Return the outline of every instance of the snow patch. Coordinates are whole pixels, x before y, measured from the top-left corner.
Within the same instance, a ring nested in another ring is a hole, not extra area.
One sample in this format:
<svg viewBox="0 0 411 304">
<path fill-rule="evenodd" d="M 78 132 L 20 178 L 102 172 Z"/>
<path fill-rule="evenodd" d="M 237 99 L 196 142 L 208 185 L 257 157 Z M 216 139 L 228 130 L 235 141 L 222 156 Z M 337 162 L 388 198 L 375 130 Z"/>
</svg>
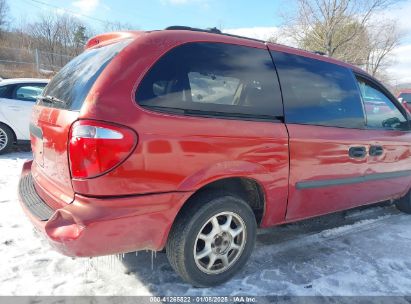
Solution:
<svg viewBox="0 0 411 304">
<path fill-rule="evenodd" d="M 402 214 L 391 206 L 379 207 L 351 211 L 341 214 L 260 231 L 254 253 L 244 268 L 230 282 L 214 288 L 198 289 L 184 283 L 171 268 L 164 253 L 141 252 L 122 255 L 92 258 L 70 258 L 53 251 L 48 244 L 33 231 L 33 227 L 22 211 L 17 200 L 17 184 L 24 160 L 31 158 L 31 153 L 20 153 L 0 156 L 0 254 L 4 261 L 0 275 L 0 295 L 153 295 L 157 296 L 178 295 L 206 296 L 215 295 L 308 295 L 409 295 L 411 291 L 411 263 L 409 259 L 411 244 L 411 225 L 410 216 Z"/>
</svg>

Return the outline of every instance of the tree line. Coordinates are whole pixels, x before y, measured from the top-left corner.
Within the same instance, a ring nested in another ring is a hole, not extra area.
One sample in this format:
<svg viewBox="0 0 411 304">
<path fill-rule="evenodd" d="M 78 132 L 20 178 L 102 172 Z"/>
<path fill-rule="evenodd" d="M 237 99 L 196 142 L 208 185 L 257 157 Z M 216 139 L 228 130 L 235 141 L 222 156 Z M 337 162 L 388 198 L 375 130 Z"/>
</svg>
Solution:
<svg viewBox="0 0 411 304">
<path fill-rule="evenodd" d="M 67 14 L 42 14 L 38 16 L 34 22 L 27 22 L 23 21 L 19 24 L 11 24 L 9 12 L 9 7 L 6 0 L 0 0 L 0 38 L 1 46 L 5 47 L 23 49 L 34 49 L 36 48 L 48 53 L 50 56 L 60 54 L 70 56 L 74 56 L 80 53 L 88 38 L 88 32 L 86 24 L 77 18 Z M 50 61 L 54 61 L 51 57 Z"/>
<path fill-rule="evenodd" d="M 68 60 L 82 52 L 88 39 L 98 33 L 95 29 L 81 19 L 67 13 L 40 13 L 33 22 L 20 21 L 20 23 L 12 22 L 10 15 L 10 9 L 6 0 L 0 0 L 0 60 L 5 59 L 11 62 L 33 60 L 33 55 L 27 55 L 23 52 L 15 53 L 14 49 L 31 51 L 38 49 L 41 53 L 41 60 L 47 63 L 49 67 L 54 67 L 58 68 L 64 66 Z M 135 26 L 125 23 L 107 21 L 103 26 L 101 31 L 110 31 L 136 29 Z"/>
</svg>

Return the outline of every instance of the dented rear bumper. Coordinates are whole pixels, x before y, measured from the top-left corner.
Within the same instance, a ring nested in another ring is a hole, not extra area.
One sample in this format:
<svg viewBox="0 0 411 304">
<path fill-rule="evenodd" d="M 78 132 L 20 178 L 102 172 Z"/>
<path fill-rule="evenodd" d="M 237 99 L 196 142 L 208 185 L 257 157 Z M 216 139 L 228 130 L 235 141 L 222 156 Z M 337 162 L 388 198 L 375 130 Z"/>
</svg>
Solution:
<svg viewBox="0 0 411 304">
<path fill-rule="evenodd" d="M 45 203 L 36 191 L 35 182 L 31 175 L 32 160 L 24 164 L 19 185 L 19 198 L 23 209 L 37 229 L 42 233 L 56 250 L 68 256 L 96 256 L 136 251 L 145 249 L 158 251 L 164 248 L 172 224 L 180 208 L 192 193 L 188 192 L 178 192 L 120 197 L 91 198 L 75 194 L 74 202 L 58 209 L 54 209 Z"/>
</svg>

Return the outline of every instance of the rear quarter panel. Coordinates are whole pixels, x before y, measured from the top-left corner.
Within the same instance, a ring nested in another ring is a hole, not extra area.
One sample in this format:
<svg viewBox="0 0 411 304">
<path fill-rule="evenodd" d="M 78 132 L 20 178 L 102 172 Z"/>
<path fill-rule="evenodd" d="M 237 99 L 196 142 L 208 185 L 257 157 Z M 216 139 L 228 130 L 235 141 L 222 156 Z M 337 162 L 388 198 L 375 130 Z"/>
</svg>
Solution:
<svg viewBox="0 0 411 304">
<path fill-rule="evenodd" d="M 288 188 L 288 137 L 285 125 L 281 123 L 179 116 L 147 111 L 138 106 L 135 100 L 135 93 L 139 83 L 152 64 L 170 49 L 185 42 L 200 41 L 226 42 L 227 37 L 203 34 L 199 36 L 194 33 L 188 33 L 183 36 L 172 32 L 156 32 L 140 36 L 114 59 L 96 82 L 81 111 L 80 118 L 108 121 L 128 126 L 137 132 L 139 142 L 134 152 L 125 162 L 107 174 L 90 180 L 73 179 L 72 184 L 75 192 L 91 196 L 126 195 L 178 191 L 193 191 L 212 181 L 229 177 L 247 177 L 257 180 L 263 187 L 267 201 L 263 226 L 279 221 L 284 219 Z M 266 49 L 263 43 L 249 40 L 228 38 L 231 43 Z"/>
<path fill-rule="evenodd" d="M 36 187 L 37 191 L 43 194 L 42 197 L 48 204 L 55 208 L 58 208 L 72 202 L 74 195 L 71 183 L 71 177 L 68 159 L 68 135 L 72 122 L 76 120 L 79 112 L 50 108 L 37 105 L 33 108 L 31 124 L 42 131 L 41 138 L 36 137 L 32 132 L 31 137 L 31 142 L 34 159 L 32 170 L 33 177 L 36 182 Z"/>
</svg>

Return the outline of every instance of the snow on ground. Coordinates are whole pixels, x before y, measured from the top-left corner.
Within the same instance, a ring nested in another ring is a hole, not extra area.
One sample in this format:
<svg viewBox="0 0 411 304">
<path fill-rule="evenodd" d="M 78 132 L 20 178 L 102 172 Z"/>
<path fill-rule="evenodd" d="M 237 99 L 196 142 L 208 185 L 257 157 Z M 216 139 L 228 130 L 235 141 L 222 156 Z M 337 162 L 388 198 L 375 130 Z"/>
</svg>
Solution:
<svg viewBox="0 0 411 304">
<path fill-rule="evenodd" d="M 18 179 L 23 162 L 31 156 L 30 152 L 16 152 L 0 157 L 0 255 L 2 259 L 0 275 L 0 295 L 191 295 L 380 295 L 411 295 L 411 216 L 399 213 L 393 206 L 383 205 L 354 210 L 293 224 L 260 231 L 256 248 L 247 266 L 229 282 L 221 286 L 210 289 L 196 289 L 182 282 L 172 270 L 163 252 L 155 255 L 150 252 L 129 253 L 122 257 L 111 257 L 72 259 L 51 250 L 45 241 L 36 234 L 20 208 L 16 196 Z"/>
</svg>

